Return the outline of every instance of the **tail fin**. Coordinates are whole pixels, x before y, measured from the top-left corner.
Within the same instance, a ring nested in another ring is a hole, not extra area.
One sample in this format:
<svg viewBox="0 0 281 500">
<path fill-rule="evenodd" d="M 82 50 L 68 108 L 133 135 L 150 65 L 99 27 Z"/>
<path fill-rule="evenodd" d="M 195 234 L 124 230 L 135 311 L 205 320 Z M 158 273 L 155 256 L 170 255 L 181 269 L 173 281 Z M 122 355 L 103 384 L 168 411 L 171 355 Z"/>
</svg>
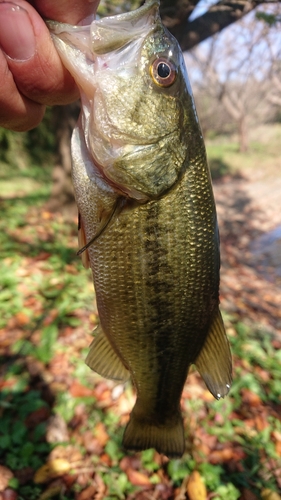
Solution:
<svg viewBox="0 0 281 500">
<path fill-rule="evenodd" d="M 152 419 L 149 420 L 142 417 L 140 418 L 137 416 L 134 408 L 131 414 L 129 423 L 128 423 L 124 433 L 123 442 L 123 446 L 127 449 L 137 451 L 154 448 L 160 453 L 162 453 L 170 458 L 181 457 L 184 452 L 184 434 L 182 417 L 179 411 L 163 424 L 154 423 Z"/>
</svg>

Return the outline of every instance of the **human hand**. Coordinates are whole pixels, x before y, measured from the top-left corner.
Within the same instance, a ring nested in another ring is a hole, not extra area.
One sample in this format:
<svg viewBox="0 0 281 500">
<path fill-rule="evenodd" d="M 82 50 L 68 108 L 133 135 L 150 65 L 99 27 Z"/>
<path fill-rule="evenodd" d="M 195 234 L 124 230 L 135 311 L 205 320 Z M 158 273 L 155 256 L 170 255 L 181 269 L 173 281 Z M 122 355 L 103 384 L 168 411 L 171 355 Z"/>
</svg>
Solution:
<svg viewBox="0 0 281 500">
<path fill-rule="evenodd" d="M 54 46 L 48 30 L 42 18 L 47 18 L 71 24 L 78 24 L 81 20 L 95 12 L 98 5 L 99 0 L 44 0 L 33 0 L 29 1 L 21 0 L 6 1 L 0 0 L 0 126 L 17 131 L 29 130 L 39 124 L 44 115 L 46 105 L 65 104 L 72 102 L 79 96 L 77 87 L 72 77 L 62 64 Z"/>
</svg>

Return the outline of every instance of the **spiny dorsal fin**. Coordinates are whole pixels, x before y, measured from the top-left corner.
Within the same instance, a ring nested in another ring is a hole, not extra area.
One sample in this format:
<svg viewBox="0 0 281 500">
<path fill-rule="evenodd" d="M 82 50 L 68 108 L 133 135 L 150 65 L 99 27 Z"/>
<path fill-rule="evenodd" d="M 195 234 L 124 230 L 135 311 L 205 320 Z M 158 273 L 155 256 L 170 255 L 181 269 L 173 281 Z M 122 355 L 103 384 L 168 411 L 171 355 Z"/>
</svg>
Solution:
<svg viewBox="0 0 281 500">
<path fill-rule="evenodd" d="M 84 247 L 86 244 L 86 239 L 85 232 L 80 212 L 78 215 L 78 244 L 79 248 Z M 87 250 L 81 254 L 82 264 L 87 270 L 90 266 L 90 261 L 88 252 Z"/>
<path fill-rule="evenodd" d="M 90 346 L 89 352 L 86 358 L 86 363 L 92 370 L 96 372 L 100 375 L 106 378 L 120 381 L 124 382 L 127 381 L 130 376 L 130 374 L 123 364 L 121 360 L 114 350 L 103 331 L 102 330 L 101 326 L 99 326 L 96 331 L 96 336 Z"/>
<path fill-rule="evenodd" d="M 207 337 L 203 347 L 195 362 L 196 367 L 204 380 L 209 390 L 217 400 L 223 397 L 228 393 L 232 382 L 232 362 L 230 349 L 220 311 L 218 311 L 213 320 Z"/>
</svg>

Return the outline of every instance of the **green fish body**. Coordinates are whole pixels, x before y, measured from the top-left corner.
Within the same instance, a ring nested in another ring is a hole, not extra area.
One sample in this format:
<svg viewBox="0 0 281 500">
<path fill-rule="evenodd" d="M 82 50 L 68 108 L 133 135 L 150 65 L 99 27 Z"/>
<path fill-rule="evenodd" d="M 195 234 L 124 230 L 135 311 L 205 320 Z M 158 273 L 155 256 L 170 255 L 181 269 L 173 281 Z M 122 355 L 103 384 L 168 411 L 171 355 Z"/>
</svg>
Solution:
<svg viewBox="0 0 281 500">
<path fill-rule="evenodd" d="M 85 250 L 83 254 L 84 264 L 92 269 L 100 322 L 86 361 L 91 368 L 105 377 L 123 381 L 131 378 L 136 389 L 137 399 L 124 434 L 123 443 L 126 449 L 140 450 L 152 447 L 170 457 L 182 456 L 184 449 L 184 435 L 180 399 L 190 365 L 195 364 L 211 393 L 218 399 L 226 395 L 231 385 L 231 356 L 219 308 L 219 241 L 216 212 L 204 144 L 181 51 L 176 41 L 160 22 L 158 0 L 149 0 L 136 11 L 95 21 L 89 26 L 72 26 L 49 22 L 55 45 L 65 65 L 74 76 L 81 91 L 82 109 L 79 121 L 72 138 L 73 182 L 80 215 L 80 241 Z"/>
</svg>

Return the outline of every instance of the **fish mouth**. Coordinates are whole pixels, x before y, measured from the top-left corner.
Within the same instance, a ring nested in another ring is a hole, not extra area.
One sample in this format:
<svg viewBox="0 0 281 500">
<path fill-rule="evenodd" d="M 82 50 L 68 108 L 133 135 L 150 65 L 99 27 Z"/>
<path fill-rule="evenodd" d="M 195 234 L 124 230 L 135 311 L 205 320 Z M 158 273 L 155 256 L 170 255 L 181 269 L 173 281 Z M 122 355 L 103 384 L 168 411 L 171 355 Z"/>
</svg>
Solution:
<svg viewBox="0 0 281 500">
<path fill-rule="evenodd" d="M 159 0 L 147 0 L 141 7 L 136 10 L 113 16 L 109 16 L 99 20 L 95 20 L 91 26 L 91 42 L 94 52 L 99 55 L 107 53 L 117 49 L 123 46 L 134 39 L 144 35 L 144 31 L 150 31 L 153 25 L 159 17 Z"/>
</svg>

